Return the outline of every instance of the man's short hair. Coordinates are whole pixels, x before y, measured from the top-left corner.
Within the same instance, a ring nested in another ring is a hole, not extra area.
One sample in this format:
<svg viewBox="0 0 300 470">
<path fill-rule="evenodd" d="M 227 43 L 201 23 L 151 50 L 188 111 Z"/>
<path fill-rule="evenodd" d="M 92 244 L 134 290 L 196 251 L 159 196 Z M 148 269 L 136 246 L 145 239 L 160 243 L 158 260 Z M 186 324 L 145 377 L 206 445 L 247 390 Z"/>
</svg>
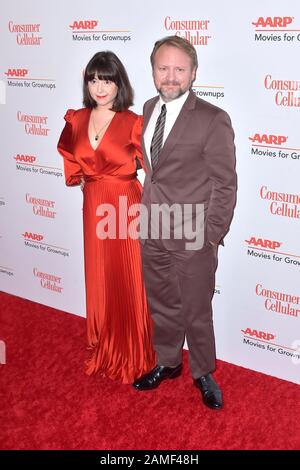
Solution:
<svg viewBox="0 0 300 470">
<path fill-rule="evenodd" d="M 193 45 L 187 40 L 179 36 L 174 35 L 168 36 L 156 41 L 152 52 L 150 58 L 153 69 L 154 66 L 155 54 L 160 47 L 164 45 L 178 48 L 185 52 L 191 59 L 193 67 L 197 69 L 198 65 L 197 52 Z"/>
</svg>

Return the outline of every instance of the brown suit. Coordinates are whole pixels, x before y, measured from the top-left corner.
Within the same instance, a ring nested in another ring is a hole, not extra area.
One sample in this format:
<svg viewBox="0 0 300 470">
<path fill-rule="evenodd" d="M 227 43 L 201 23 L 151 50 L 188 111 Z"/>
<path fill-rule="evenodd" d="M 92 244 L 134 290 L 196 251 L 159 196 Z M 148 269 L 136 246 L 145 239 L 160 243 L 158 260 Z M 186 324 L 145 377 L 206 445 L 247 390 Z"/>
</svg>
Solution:
<svg viewBox="0 0 300 470">
<path fill-rule="evenodd" d="M 158 163 L 153 172 L 144 148 L 144 160 L 148 170 L 145 178 L 142 202 L 149 209 L 153 203 L 162 204 L 202 203 L 204 207 L 204 246 L 194 251 L 184 249 L 186 240 L 171 239 L 167 240 L 141 240 L 142 248 L 143 267 L 148 300 L 154 323 L 154 345 L 157 355 L 157 363 L 166 366 L 177 366 L 181 361 L 181 353 L 185 335 L 189 346 L 189 358 L 191 371 L 194 378 L 207 374 L 215 369 L 215 350 L 211 302 L 215 285 L 215 272 L 217 265 L 217 245 L 221 243 L 229 228 L 236 200 L 236 181 L 234 135 L 229 116 L 226 112 L 215 106 L 196 97 L 194 93 L 190 92 L 171 131 L 166 140 L 160 154 Z M 146 101 L 144 108 L 144 129 L 146 129 L 158 97 Z M 215 248 L 209 242 L 216 244 Z"/>
</svg>

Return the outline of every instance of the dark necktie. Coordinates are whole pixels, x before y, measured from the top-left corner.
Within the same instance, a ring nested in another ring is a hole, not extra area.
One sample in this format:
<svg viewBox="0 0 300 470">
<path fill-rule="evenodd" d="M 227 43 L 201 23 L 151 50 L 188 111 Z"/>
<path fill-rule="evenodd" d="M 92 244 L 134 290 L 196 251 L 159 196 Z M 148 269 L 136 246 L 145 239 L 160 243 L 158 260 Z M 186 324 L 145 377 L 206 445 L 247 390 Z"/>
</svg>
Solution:
<svg viewBox="0 0 300 470">
<path fill-rule="evenodd" d="M 164 103 L 161 108 L 161 111 L 156 123 L 155 129 L 151 143 L 150 152 L 151 152 L 151 156 L 152 168 L 153 168 L 157 165 L 159 157 L 160 152 L 162 147 L 164 131 L 165 122 L 166 118 L 166 106 Z"/>
</svg>

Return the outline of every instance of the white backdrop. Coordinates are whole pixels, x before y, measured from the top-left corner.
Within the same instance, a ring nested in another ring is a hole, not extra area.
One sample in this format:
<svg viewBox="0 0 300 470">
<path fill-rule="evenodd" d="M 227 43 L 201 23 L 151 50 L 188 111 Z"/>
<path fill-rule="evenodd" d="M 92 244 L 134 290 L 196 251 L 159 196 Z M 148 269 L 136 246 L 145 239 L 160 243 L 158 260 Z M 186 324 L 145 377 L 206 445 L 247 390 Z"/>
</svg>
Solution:
<svg viewBox="0 0 300 470">
<path fill-rule="evenodd" d="M 199 96 L 227 110 L 231 116 L 236 135 L 237 166 L 239 182 L 238 201 L 231 230 L 225 241 L 225 249 L 221 248 L 214 305 L 214 316 L 218 357 L 223 360 L 295 382 L 300 384 L 300 291 L 299 287 L 300 255 L 299 241 L 300 197 L 299 177 L 300 163 L 299 113 L 300 107 L 300 5 L 298 0 L 254 0 L 250 2 L 228 1 L 157 0 L 147 3 L 134 0 L 108 2 L 72 0 L 2 2 L 0 25 L 1 50 L 0 111 L 2 172 L 0 190 L 0 288 L 4 291 L 79 315 L 85 316 L 82 221 L 82 195 L 79 188 L 65 188 L 62 161 L 56 150 L 57 141 L 64 124 L 63 117 L 67 108 L 81 108 L 82 70 L 93 54 L 100 50 L 112 50 L 120 57 L 127 69 L 135 91 L 135 112 L 141 113 L 143 102 L 154 94 L 149 57 L 155 40 L 170 34 L 181 34 L 194 44 L 198 53 L 199 67 L 194 90 Z"/>
</svg>

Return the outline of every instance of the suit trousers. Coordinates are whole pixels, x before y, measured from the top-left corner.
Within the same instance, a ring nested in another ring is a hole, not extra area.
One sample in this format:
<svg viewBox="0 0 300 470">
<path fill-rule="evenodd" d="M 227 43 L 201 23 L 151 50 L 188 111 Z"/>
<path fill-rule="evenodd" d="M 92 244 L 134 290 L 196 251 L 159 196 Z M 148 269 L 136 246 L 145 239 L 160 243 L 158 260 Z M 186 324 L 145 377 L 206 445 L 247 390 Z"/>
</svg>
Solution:
<svg viewBox="0 0 300 470">
<path fill-rule="evenodd" d="M 142 257 L 144 278 L 148 301 L 154 326 L 153 341 L 157 359 L 157 364 L 170 367 L 176 366 L 182 362 L 182 348 L 186 337 L 189 350 L 189 365 L 192 375 L 195 379 L 212 372 L 215 368 L 216 355 L 212 313 L 212 299 L 215 287 L 215 273 L 217 266 L 217 255 L 218 247 L 207 244 L 199 251 L 170 251 L 165 249 L 160 240 L 147 239 L 142 247 Z"/>
</svg>

